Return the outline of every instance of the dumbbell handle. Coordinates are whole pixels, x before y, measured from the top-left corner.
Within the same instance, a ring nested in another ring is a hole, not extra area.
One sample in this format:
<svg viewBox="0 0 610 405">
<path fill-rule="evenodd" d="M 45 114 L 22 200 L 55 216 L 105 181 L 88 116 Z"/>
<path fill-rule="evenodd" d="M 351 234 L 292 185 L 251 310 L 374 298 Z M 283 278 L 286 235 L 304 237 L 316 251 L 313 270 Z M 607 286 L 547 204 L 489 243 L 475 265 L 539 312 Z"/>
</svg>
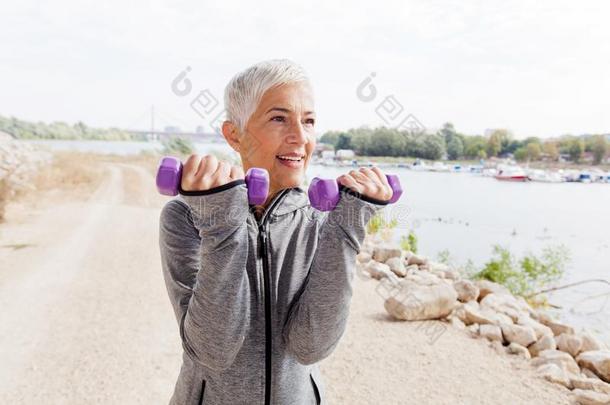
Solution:
<svg viewBox="0 0 610 405">
<path fill-rule="evenodd" d="M 162 195 L 174 196 L 179 194 L 183 167 L 182 163 L 178 158 L 167 156 L 161 159 L 157 173 L 156 180 L 157 189 Z M 269 178 L 268 173 L 265 169 L 257 168 L 250 168 L 247 172 L 245 178 L 246 185 L 248 189 L 248 199 L 250 204 L 257 205 L 263 204 L 267 198 L 269 190 Z"/>
<path fill-rule="evenodd" d="M 334 209 L 339 201 L 340 195 L 339 185 L 336 179 L 323 179 L 316 177 L 312 180 L 308 192 L 311 205 L 315 208 L 321 211 L 330 211 Z M 392 189 L 393 194 L 388 203 L 395 203 L 401 196 L 403 192 L 398 176 L 390 174 L 386 176 L 388 183 Z"/>
</svg>

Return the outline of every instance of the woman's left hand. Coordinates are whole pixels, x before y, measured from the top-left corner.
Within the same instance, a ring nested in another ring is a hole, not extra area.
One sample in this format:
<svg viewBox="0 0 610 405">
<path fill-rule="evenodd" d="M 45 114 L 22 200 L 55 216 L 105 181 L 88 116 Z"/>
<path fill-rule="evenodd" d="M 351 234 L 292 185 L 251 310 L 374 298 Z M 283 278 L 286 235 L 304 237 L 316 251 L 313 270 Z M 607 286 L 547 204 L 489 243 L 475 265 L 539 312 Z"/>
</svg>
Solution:
<svg viewBox="0 0 610 405">
<path fill-rule="evenodd" d="M 375 166 L 371 168 L 365 167 L 356 170 L 352 170 L 348 173 L 339 177 L 337 180 L 340 184 L 353 190 L 365 196 L 379 200 L 386 201 L 392 198 L 393 191 L 388 182 L 386 176 L 378 167 Z"/>
</svg>

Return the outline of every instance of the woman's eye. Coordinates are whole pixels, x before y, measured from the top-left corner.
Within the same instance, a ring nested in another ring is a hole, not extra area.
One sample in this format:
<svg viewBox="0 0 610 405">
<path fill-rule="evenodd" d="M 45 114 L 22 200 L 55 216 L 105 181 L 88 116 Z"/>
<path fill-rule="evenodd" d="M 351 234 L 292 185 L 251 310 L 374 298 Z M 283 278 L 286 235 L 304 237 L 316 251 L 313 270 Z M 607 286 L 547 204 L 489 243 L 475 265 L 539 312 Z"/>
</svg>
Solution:
<svg viewBox="0 0 610 405">
<path fill-rule="evenodd" d="M 285 121 L 285 117 L 281 116 L 276 116 L 272 118 L 271 117 L 271 121 L 283 122 Z"/>
<path fill-rule="evenodd" d="M 305 122 L 306 124 L 311 125 L 313 126 L 315 123 L 315 119 L 309 118 L 311 119 L 307 119 Z"/>
</svg>

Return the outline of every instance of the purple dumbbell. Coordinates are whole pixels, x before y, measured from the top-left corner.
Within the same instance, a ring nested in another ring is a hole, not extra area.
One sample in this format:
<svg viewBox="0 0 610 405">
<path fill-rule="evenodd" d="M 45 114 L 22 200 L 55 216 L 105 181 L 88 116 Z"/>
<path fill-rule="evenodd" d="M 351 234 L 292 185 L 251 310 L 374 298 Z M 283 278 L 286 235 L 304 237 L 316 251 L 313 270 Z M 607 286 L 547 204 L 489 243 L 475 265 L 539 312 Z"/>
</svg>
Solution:
<svg viewBox="0 0 610 405">
<path fill-rule="evenodd" d="M 158 191 L 163 195 L 174 196 L 179 193 L 179 186 L 181 182 L 182 172 L 183 166 L 181 161 L 175 157 L 167 156 L 161 159 L 156 178 L 156 183 Z M 250 168 L 247 172 L 245 177 L 246 185 L 248 189 L 248 199 L 250 204 L 257 205 L 263 204 L 267 198 L 269 190 L 269 177 L 266 169 L 256 168 Z"/>
<path fill-rule="evenodd" d="M 334 209 L 339 201 L 340 197 L 339 185 L 336 179 L 322 179 L 315 177 L 310 184 L 308 192 L 310 202 L 313 207 L 321 211 L 330 211 Z M 397 175 L 386 175 L 389 184 L 393 191 L 393 194 L 388 203 L 395 203 L 401 196 L 403 192 L 399 179 Z"/>
</svg>

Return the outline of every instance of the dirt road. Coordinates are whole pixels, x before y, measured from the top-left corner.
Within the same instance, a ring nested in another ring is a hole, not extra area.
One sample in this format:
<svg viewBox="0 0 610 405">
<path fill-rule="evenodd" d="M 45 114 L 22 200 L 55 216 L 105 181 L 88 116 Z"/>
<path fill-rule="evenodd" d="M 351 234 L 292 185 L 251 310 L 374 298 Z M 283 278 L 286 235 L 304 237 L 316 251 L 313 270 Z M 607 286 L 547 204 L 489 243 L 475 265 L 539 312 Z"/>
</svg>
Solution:
<svg viewBox="0 0 610 405">
<path fill-rule="evenodd" d="M 0 225 L 0 304 L 1 308 L 0 349 L 0 404 L 166 404 L 170 396 L 180 367 L 181 349 L 177 328 L 163 282 L 158 249 L 158 214 L 166 199 L 157 195 L 152 174 L 140 166 L 132 164 L 103 164 L 104 182 L 86 201 L 63 200 L 58 195 L 38 203 L 37 208 L 13 207 L 7 223 Z M 357 281 L 348 330 L 336 352 L 322 364 L 328 398 L 334 404 L 446 403 L 456 404 L 497 403 L 568 404 L 564 391 L 534 377 L 525 363 L 498 355 L 484 343 L 469 338 L 462 332 L 450 328 L 432 345 L 427 334 L 411 325 L 388 321 L 373 282 Z"/>
</svg>

